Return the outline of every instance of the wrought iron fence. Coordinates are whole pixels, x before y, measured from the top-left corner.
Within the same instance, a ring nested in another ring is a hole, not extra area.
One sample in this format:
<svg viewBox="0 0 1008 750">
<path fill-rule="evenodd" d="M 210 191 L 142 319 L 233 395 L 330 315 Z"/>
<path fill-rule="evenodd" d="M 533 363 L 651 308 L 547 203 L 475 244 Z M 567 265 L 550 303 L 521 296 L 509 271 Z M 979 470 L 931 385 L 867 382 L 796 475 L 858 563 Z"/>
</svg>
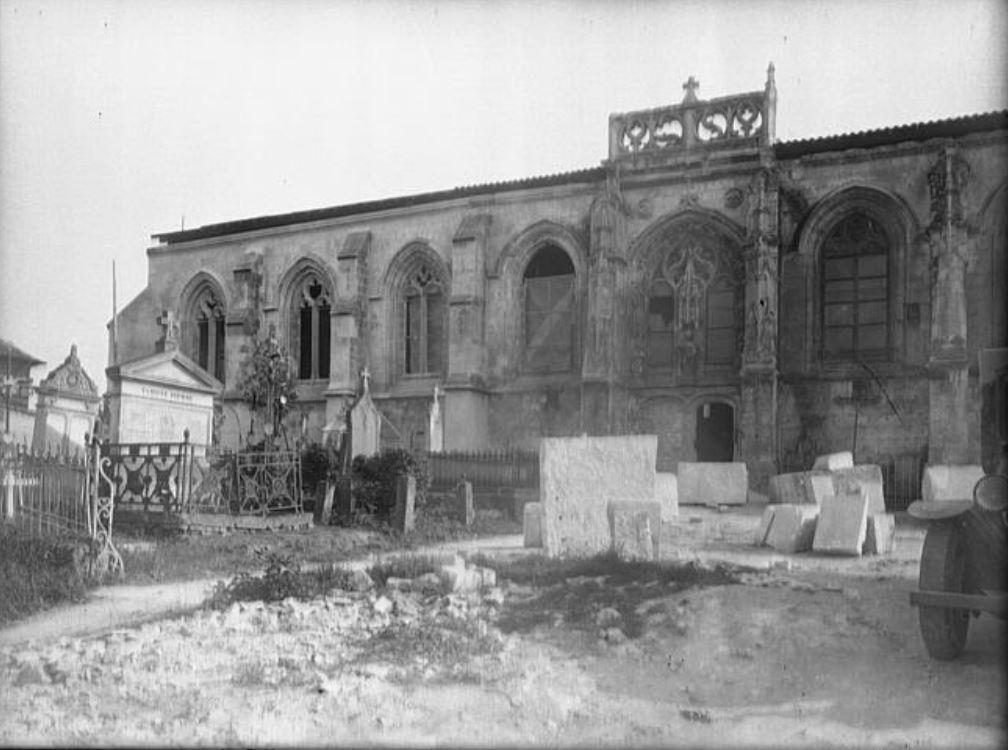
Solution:
<svg viewBox="0 0 1008 750">
<path fill-rule="evenodd" d="M 301 464 L 299 451 L 274 450 L 270 451 L 244 451 L 230 455 L 231 471 L 226 474 L 226 488 L 223 493 L 227 500 L 230 512 L 242 515 L 264 515 L 286 511 L 303 512 L 301 485 Z"/>
<path fill-rule="evenodd" d="M 0 459 L 0 485 L 3 491 L 3 519 L 5 524 L 30 537 L 67 537 L 90 539 L 94 544 L 92 561 L 97 570 L 117 571 L 122 569 L 122 560 L 112 541 L 113 520 L 112 483 L 107 471 L 108 459 L 103 456 L 100 443 L 95 440 L 87 443 L 82 453 L 73 454 L 37 454 L 18 446 L 6 446 Z"/>
<path fill-rule="evenodd" d="M 428 453 L 427 458 L 433 487 L 439 489 L 453 486 L 463 478 L 472 481 L 474 488 L 515 488 L 522 487 L 537 488 L 539 481 L 539 461 L 538 452 L 534 450 L 509 449 L 494 451 L 455 451 Z"/>
<path fill-rule="evenodd" d="M 193 475 L 192 468 L 197 447 L 187 441 L 180 443 L 110 443 L 103 446 L 102 455 L 109 460 L 109 473 L 112 480 L 112 497 L 115 508 L 141 510 L 145 513 L 178 513 L 184 510 L 191 495 Z"/>
</svg>

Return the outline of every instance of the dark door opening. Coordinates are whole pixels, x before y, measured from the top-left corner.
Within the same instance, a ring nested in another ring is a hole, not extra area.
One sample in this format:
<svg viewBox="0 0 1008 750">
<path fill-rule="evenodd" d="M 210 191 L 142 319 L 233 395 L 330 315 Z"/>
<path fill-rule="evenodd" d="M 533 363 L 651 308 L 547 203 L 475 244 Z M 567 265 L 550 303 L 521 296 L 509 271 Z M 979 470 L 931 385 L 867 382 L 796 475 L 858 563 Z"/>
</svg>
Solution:
<svg viewBox="0 0 1008 750">
<path fill-rule="evenodd" d="M 734 457 L 734 411 L 731 405 L 719 402 L 708 402 L 698 406 L 696 420 L 696 446 L 697 462 L 732 462 Z"/>
</svg>

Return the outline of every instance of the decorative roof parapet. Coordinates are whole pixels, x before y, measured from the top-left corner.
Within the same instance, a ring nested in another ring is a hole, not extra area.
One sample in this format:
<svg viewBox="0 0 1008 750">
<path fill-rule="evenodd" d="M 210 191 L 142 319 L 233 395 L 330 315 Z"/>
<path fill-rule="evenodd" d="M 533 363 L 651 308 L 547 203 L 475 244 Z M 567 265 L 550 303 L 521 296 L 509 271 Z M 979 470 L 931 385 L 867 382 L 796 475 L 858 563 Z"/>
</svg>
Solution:
<svg viewBox="0 0 1008 750">
<path fill-rule="evenodd" d="M 776 94 L 773 63 L 769 64 L 765 90 L 704 100 L 698 99 L 695 92 L 700 83 L 692 76 L 682 85 L 686 93 L 680 104 L 633 112 L 611 114 L 609 118 L 609 161 L 636 161 L 645 157 L 648 161 L 676 156 L 697 148 L 717 148 L 725 146 L 771 146 L 775 140 Z"/>
<path fill-rule="evenodd" d="M 63 394 L 94 401 L 98 400 L 98 393 L 93 381 L 83 368 L 78 357 L 76 344 L 72 344 L 69 356 L 40 383 L 38 391 L 43 394 Z"/>
</svg>

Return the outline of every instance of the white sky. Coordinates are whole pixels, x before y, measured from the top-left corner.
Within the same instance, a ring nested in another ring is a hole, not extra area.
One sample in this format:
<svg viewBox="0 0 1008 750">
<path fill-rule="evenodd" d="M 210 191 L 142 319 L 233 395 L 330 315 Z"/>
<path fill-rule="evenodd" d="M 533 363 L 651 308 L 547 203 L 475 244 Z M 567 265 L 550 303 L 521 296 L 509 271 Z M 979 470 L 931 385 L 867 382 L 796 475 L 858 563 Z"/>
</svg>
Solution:
<svg viewBox="0 0 1008 750">
<path fill-rule="evenodd" d="M 763 88 L 768 61 L 776 63 L 780 141 L 1008 108 L 1006 61 L 1008 6 L 1005 2 L 956 0 L 615 2 L 371 2 L 171 0 L 0 2 L 0 335 L 56 367 L 76 341 L 85 367 L 103 389 L 107 350 L 105 325 L 111 314 L 111 263 L 116 259 L 120 308 L 145 287 L 150 234 L 210 223 L 595 166 L 607 155 L 607 114 L 681 101 L 683 80 L 696 75 L 701 99 Z"/>
</svg>

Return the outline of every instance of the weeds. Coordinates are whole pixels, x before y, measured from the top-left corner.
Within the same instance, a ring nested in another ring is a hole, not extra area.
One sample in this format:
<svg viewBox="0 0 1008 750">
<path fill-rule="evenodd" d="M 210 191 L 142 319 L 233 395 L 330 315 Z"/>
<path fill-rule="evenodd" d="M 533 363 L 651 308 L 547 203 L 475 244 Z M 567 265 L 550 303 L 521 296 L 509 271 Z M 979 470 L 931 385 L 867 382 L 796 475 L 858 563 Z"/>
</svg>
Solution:
<svg viewBox="0 0 1008 750">
<path fill-rule="evenodd" d="M 61 603 L 82 601 L 93 582 L 85 580 L 86 543 L 77 543 L 67 540 L 27 538 L 10 529 L 0 528 L 0 622 L 7 623 Z"/>
<path fill-rule="evenodd" d="M 347 589 L 350 576 L 349 571 L 335 565 L 326 565 L 314 570 L 302 571 L 300 565 L 291 556 L 266 550 L 255 550 L 267 566 L 264 573 L 257 575 L 242 571 L 229 582 L 219 582 L 208 603 L 212 608 L 223 609 L 236 602 L 247 601 L 274 602 L 289 598 L 309 600 L 322 595 L 336 588 Z"/>
<path fill-rule="evenodd" d="M 414 553 L 393 556 L 368 568 L 368 573 L 377 586 L 384 586 L 389 578 L 405 578 L 412 579 L 427 573 L 437 573 L 443 565 L 442 556 Z"/>
</svg>

